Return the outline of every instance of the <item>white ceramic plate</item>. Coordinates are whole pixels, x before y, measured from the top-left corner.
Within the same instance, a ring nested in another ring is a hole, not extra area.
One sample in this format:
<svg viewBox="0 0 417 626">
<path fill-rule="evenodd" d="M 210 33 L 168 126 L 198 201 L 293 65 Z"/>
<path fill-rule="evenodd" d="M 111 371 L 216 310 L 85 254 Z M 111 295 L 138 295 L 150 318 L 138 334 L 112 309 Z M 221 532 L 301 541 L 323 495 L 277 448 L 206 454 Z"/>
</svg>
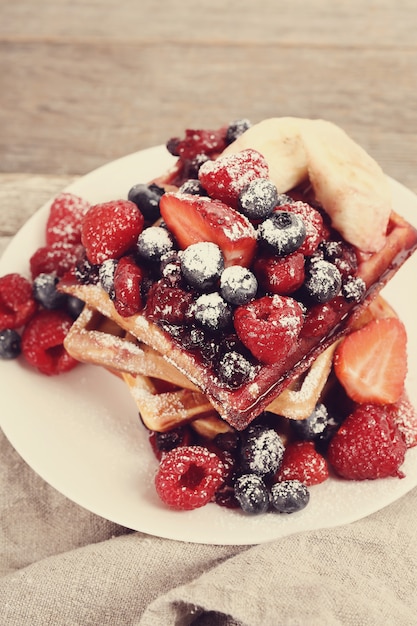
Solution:
<svg viewBox="0 0 417 626">
<path fill-rule="evenodd" d="M 68 374 L 50 378 L 38 374 L 20 362 L 4 362 L 0 363 L 1 426 L 9 440 L 25 461 L 47 482 L 70 499 L 94 513 L 126 527 L 153 535 L 177 540 L 211 544 L 253 544 L 265 542 L 297 532 L 335 526 L 360 519 L 384 507 L 402 496 L 417 484 L 417 447 L 408 451 L 404 469 L 406 477 L 402 479 L 393 478 L 376 481 L 354 482 L 330 479 L 323 484 L 312 487 L 310 503 L 306 509 L 288 516 L 270 513 L 253 518 L 212 504 L 190 512 L 176 512 L 166 509 L 156 496 L 153 485 L 153 478 L 157 465 L 149 446 L 145 432 L 138 419 L 136 408 L 122 382 L 99 368 L 81 365 Z M 145 182 L 165 171 L 174 161 L 161 145 L 120 159 L 96 170 L 70 186 L 68 190 L 95 202 L 118 198 L 125 198 L 130 187 L 139 182 Z M 417 331 L 414 308 L 411 303 L 417 269 L 417 254 L 401 270 L 384 290 L 384 294 L 395 307 L 407 327 L 409 339 L 409 373 L 407 385 L 411 399 L 417 407 Z M 0 275 L 10 272 L 28 273 L 28 260 L 33 251 L 43 243 L 43 231 L 49 206 L 45 205 L 31 218 L 14 238 L 0 261 Z M 413 223 L 417 224 L 417 196 L 392 180 L 395 209 Z"/>
</svg>

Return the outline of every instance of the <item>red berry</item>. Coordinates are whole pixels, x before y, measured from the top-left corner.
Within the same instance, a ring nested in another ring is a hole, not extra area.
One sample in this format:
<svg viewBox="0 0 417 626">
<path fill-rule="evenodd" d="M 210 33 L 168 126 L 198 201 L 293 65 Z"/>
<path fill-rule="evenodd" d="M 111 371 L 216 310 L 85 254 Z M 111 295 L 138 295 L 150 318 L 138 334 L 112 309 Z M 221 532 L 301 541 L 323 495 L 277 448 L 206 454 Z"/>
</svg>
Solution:
<svg viewBox="0 0 417 626">
<path fill-rule="evenodd" d="M 393 416 L 394 422 L 396 423 L 404 438 L 408 449 L 417 445 L 417 413 L 406 394 L 404 394 L 399 401 L 392 405 L 387 405 Z"/>
<path fill-rule="evenodd" d="M 264 289 L 268 292 L 281 295 L 289 295 L 301 287 L 305 278 L 305 259 L 303 254 L 298 251 L 285 257 L 271 256 L 267 256 L 259 257 L 255 262 L 254 267 L 257 278 Z"/>
<path fill-rule="evenodd" d="M 403 436 L 396 423 L 390 410 L 385 407 L 371 404 L 358 405 L 346 419 L 329 444 L 327 459 L 337 473 L 344 478 L 355 480 L 377 479 L 392 476 L 402 477 L 403 475 L 399 469 L 403 462 L 407 447 Z"/>
<path fill-rule="evenodd" d="M 327 334 L 330 330 L 334 328 L 340 317 L 336 308 L 327 302 L 322 304 L 317 304 L 311 307 L 307 312 L 302 332 L 303 336 L 314 337 L 321 337 Z"/>
<path fill-rule="evenodd" d="M 226 128 L 223 127 L 216 130 L 201 130 L 187 129 L 185 132 L 185 137 L 181 139 L 177 138 L 172 139 L 168 142 L 172 153 L 184 160 L 192 160 L 201 155 L 209 155 L 222 153 L 226 146 Z"/>
<path fill-rule="evenodd" d="M 100 264 L 111 258 L 119 258 L 135 244 L 139 235 L 143 230 L 144 218 L 138 208 L 133 202 L 126 200 L 116 200 L 92 206 L 82 220 L 82 228 L 81 239 L 86 251 L 89 261 L 94 264 Z"/>
<path fill-rule="evenodd" d="M 234 208 L 237 208 L 239 195 L 244 188 L 253 180 L 257 178 L 269 178 L 269 170 L 268 165 L 265 159 L 258 151 L 251 149 L 246 149 L 240 152 L 223 156 L 213 161 L 207 161 L 200 167 L 198 175 L 201 183 L 209 196 L 222 202 Z"/>
<path fill-rule="evenodd" d="M 157 320 L 163 320 L 169 323 L 176 324 L 182 324 L 185 320 L 188 312 L 194 299 L 192 294 L 178 287 L 168 285 L 162 281 L 157 281 L 151 288 L 147 296 L 146 314 L 150 319 Z"/>
<path fill-rule="evenodd" d="M 298 250 L 306 256 L 310 256 L 313 254 L 324 237 L 324 231 L 323 218 L 319 212 L 308 204 L 300 201 L 279 206 L 279 210 L 289 211 L 298 215 L 302 218 L 306 228 L 306 238 Z"/>
<path fill-rule="evenodd" d="M 16 329 L 26 324 L 37 310 L 37 304 L 33 296 L 32 285 L 26 278 L 17 273 L 10 273 L 0 278 L 0 330 L 9 329 Z"/>
<path fill-rule="evenodd" d="M 201 446 L 181 446 L 167 453 L 162 459 L 155 480 L 156 491 L 163 502 L 172 508 L 179 510 L 191 510 L 205 505 L 213 499 L 216 492 L 224 482 L 224 470 L 223 463 L 217 455 Z"/>
<path fill-rule="evenodd" d="M 72 244 L 64 242 L 57 242 L 50 245 L 43 246 L 37 249 L 30 259 L 30 266 L 31 274 L 33 279 L 42 273 L 50 274 L 54 273 L 59 277 L 61 277 L 73 268 L 82 255 L 83 247 L 79 244 Z"/>
<path fill-rule="evenodd" d="M 117 265 L 114 276 L 114 305 L 118 313 L 123 317 L 127 317 L 135 314 L 142 309 L 142 303 L 141 286 L 143 277 L 143 273 L 140 267 L 139 268 L 131 257 L 127 256 L 120 259 Z"/>
<path fill-rule="evenodd" d="M 286 447 L 281 465 L 275 477 L 276 482 L 287 480 L 298 480 L 307 486 L 322 483 L 328 478 L 329 474 L 328 466 L 324 457 L 316 451 L 313 441 L 299 441 L 290 444 Z"/>
<path fill-rule="evenodd" d="M 81 242 L 81 222 L 84 215 L 90 207 L 90 203 L 84 199 L 71 193 L 61 193 L 52 202 L 46 226 L 46 243 L 50 245 L 57 242 L 63 242 L 75 244 Z"/>
<path fill-rule="evenodd" d="M 65 350 L 63 343 L 66 336 L 70 329 L 73 322 L 72 318 L 64 312 L 57 310 L 42 310 L 37 313 L 26 326 L 22 335 L 22 353 L 29 364 L 36 368 L 42 373 L 48 375 L 56 375 L 70 370 L 76 366 L 78 362 Z"/>
<path fill-rule="evenodd" d="M 223 254 L 225 266 L 234 265 L 242 265 L 247 267 L 251 264 L 256 248 L 256 233 L 254 228 L 245 216 L 219 201 L 210 198 L 183 194 L 165 193 L 162 197 L 160 203 L 161 216 L 176 239 L 179 246 L 184 249 L 193 244 L 206 241 L 216 243 L 220 248 Z"/>
<path fill-rule="evenodd" d="M 296 348 L 297 340 L 303 324 L 303 312 L 299 303 L 293 298 L 275 295 L 273 296 L 265 296 L 237 308 L 234 317 L 234 323 L 236 331 L 241 341 L 260 362 L 271 364 L 283 360 Z"/>
<path fill-rule="evenodd" d="M 351 333 L 340 343 L 336 351 L 334 361 L 334 368 L 336 375 L 350 398 L 356 402 L 363 403 L 390 404 L 399 400 L 404 390 L 404 386 L 407 369 L 407 337 L 404 325 L 398 318 L 384 318 L 370 321 L 367 325 Z"/>
</svg>

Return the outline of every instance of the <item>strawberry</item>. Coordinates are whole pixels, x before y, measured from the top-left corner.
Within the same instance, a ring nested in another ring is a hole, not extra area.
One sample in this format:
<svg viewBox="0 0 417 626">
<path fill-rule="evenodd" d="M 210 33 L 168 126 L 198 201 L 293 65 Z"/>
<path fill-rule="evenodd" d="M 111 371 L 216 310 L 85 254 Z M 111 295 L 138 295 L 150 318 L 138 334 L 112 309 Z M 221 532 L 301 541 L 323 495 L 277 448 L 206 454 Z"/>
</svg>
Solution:
<svg viewBox="0 0 417 626">
<path fill-rule="evenodd" d="M 357 403 L 391 404 L 399 400 L 404 390 L 404 386 L 407 369 L 407 354 L 406 349 L 407 339 L 405 327 L 398 318 L 385 318 L 373 320 L 363 327 L 347 336 L 338 347 L 334 359 L 334 369 L 337 377 L 345 389 L 348 396 Z"/>
<path fill-rule="evenodd" d="M 70 193 L 61 193 L 52 201 L 46 226 L 46 243 L 50 245 L 57 242 L 64 242 L 74 244 L 81 242 L 81 222 L 84 215 L 90 207 L 90 203 L 80 197 Z"/>
<path fill-rule="evenodd" d="M 111 258 L 119 258 L 135 244 L 139 235 L 143 231 L 144 218 L 138 208 L 133 202 L 126 200 L 116 200 L 95 205 L 90 208 L 82 220 L 81 240 L 85 247 L 87 256 L 90 262 L 94 264 L 100 264 Z"/>
<path fill-rule="evenodd" d="M 205 241 L 216 243 L 222 250 L 225 266 L 234 265 L 242 265 L 247 267 L 251 264 L 256 248 L 256 233 L 253 227 L 246 217 L 219 201 L 210 198 L 169 192 L 163 195 L 160 202 L 161 216 L 176 239 L 179 246 L 184 249 L 192 244 Z"/>
<path fill-rule="evenodd" d="M 403 436 L 395 421 L 391 410 L 385 406 L 372 404 L 362 404 L 357 406 L 343 423 L 329 444 L 327 459 L 336 472 L 345 479 L 360 480 L 383 478 L 391 476 L 403 477 L 403 475 L 399 468 L 403 463 L 407 447 Z"/>
<path fill-rule="evenodd" d="M 285 257 L 279 257 L 275 255 L 271 255 L 259 257 L 255 262 L 254 266 L 255 272 L 262 287 L 267 291 L 275 294 L 286 295 L 292 293 L 302 286 L 305 276 L 305 262 L 304 255 L 298 251 Z"/>
<path fill-rule="evenodd" d="M 32 285 L 26 278 L 17 273 L 12 273 L 4 275 L 0 279 L 0 330 L 9 329 L 16 329 L 26 324 L 35 313 L 38 307 L 33 295 Z"/>
<path fill-rule="evenodd" d="M 269 178 L 269 172 L 268 164 L 264 158 L 258 151 L 251 149 L 247 149 L 240 152 L 228 155 L 221 156 L 215 161 L 210 160 L 203 163 L 199 170 L 198 175 L 200 181 L 210 197 L 217 199 L 234 208 L 237 208 L 239 195 L 242 190 L 253 180 L 257 178 Z"/>
<path fill-rule="evenodd" d="M 286 480 L 298 480 L 307 486 L 323 483 L 329 476 L 328 466 L 324 457 L 316 451 L 313 441 L 298 441 L 289 444 L 285 450 L 282 462 L 274 478 L 275 482 L 280 482 Z"/>
<path fill-rule="evenodd" d="M 237 308 L 234 317 L 234 323 L 235 329 L 241 341 L 260 362 L 270 364 L 283 360 L 296 348 L 298 336 L 301 330 L 303 322 L 303 310 L 297 301 L 289 297 L 276 295 L 272 296 L 265 296 Z"/>
</svg>

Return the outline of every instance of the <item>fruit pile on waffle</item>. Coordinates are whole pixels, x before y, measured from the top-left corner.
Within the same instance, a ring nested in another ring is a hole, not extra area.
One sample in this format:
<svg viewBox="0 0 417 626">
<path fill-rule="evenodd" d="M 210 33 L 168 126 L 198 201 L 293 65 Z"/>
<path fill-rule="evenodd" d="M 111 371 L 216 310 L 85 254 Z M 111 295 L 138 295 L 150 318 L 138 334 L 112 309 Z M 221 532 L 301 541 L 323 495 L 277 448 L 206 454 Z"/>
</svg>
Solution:
<svg viewBox="0 0 417 626">
<path fill-rule="evenodd" d="M 0 354 L 4 359 L 20 356 L 47 376 L 67 371 L 82 362 L 100 365 L 123 379 L 133 397 L 159 464 L 155 479 L 156 490 L 164 504 L 179 510 L 192 509 L 212 502 L 253 514 L 271 511 L 290 514 L 307 506 L 311 487 L 334 475 L 353 481 L 399 476 L 407 449 L 417 444 L 417 416 L 404 390 L 407 367 L 407 338 L 405 326 L 378 292 L 417 248 L 417 231 L 392 209 L 387 178 L 373 159 L 338 127 L 326 121 L 275 117 L 254 125 L 242 119 L 216 130 L 187 130 L 184 137 L 169 139 L 166 147 L 176 159 L 173 169 L 152 181 L 137 181 L 123 198 L 94 205 L 70 193 L 62 193 L 52 202 L 47 220 L 45 244 L 30 259 L 31 280 L 14 273 L 0 278 Z"/>
</svg>

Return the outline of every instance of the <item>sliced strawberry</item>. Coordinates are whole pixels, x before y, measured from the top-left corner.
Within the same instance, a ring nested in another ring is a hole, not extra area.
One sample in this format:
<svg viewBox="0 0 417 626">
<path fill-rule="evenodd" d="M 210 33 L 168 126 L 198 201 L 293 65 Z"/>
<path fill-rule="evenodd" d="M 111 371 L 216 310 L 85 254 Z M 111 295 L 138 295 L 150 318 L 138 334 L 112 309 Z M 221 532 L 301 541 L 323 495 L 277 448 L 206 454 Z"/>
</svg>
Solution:
<svg viewBox="0 0 417 626">
<path fill-rule="evenodd" d="M 255 262 L 254 267 L 256 275 L 263 288 L 268 292 L 283 295 L 287 295 L 294 292 L 302 286 L 305 276 L 305 259 L 303 254 L 298 251 L 285 257 L 279 257 L 275 255 L 271 255 L 259 257 Z"/>
<path fill-rule="evenodd" d="M 335 354 L 334 367 L 336 375 L 350 398 L 359 403 L 391 404 L 399 400 L 404 390 L 405 379 L 407 371 L 407 354 L 406 349 L 407 339 L 405 327 L 398 318 L 385 318 L 373 320 L 362 328 L 350 334 L 341 342 Z"/>
<path fill-rule="evenodd" d="M 269 178 L 269 170 L 267 162 L 264 158 L 258 151 L 251 149 L 247 149 L 240 152 L 228 155 L 222 156 L 213 161 L 211 160 L 207 161 L 200 167 L 198 175 L 201 183 L 206 190 L 210 197 L 217 199 L 234 208 L 237 208 L 239 195 L 242 190 L 253 180 L 257 178 Z"/>
<path fill-rule="evenodd" d="M 63 242 L 75 244 L 81 242 L 81 222 L 83 217 L 91 205 L 88 201 L 76 195 L 69 193 L 61 193 L 52 202 L 46 226 L 46 243 L 50 245 L 57 242 Z"/>
<path fill-rule="evenodd" d="M 170 192 L 163 195 L 160 204 L 161 215 L 168 227 L 175 237 L 180 248 L 184 249 L 192 244 L 204 241 L 216 243 L 221 249 L 224 257 L 225 266 L 236 265 L 242 265 L 247 267 L 251 264 L 256 248 L 256 232 L 247 218 L 222 202 L 205 197 Z"/>
<path fill-rule="evenodd" d="M 234 317 L 234 326 L 241 341 L 261 363 L 272 364 L 278 362 L 287 357 L 297 347 L 297 340 L 303 324 L 303 310 L 297 301 L 289 297 L 276 295 L 272 296 L 265 296 L 237 308 Z"/>
<path fill-rule="evenodd" d="M 399 469 L 403 462 L 407 448 L 403 435 L 395 422 L 392 412 L 389 407 L 371 404 L 365 404 L 357 406 L 347 418 L 331 441 L 328 450 L 328 461 L 339 475 L 347 479 L 356 480 L 362 480 L 382 478 L 393 476 L 403 477 L 403 473 Z"/>
<path fill-rule="evenodd" d="M 286 447 L 281 465 L 274 478 L 276 482 L 287 480 L 298 480 L 307 486 L 323 483 L 329 476 L 328 466 L 324 457 L 316 450 L 313 442 L 309 441 L 299 441 L 290 444 Z"/>
</svg>

